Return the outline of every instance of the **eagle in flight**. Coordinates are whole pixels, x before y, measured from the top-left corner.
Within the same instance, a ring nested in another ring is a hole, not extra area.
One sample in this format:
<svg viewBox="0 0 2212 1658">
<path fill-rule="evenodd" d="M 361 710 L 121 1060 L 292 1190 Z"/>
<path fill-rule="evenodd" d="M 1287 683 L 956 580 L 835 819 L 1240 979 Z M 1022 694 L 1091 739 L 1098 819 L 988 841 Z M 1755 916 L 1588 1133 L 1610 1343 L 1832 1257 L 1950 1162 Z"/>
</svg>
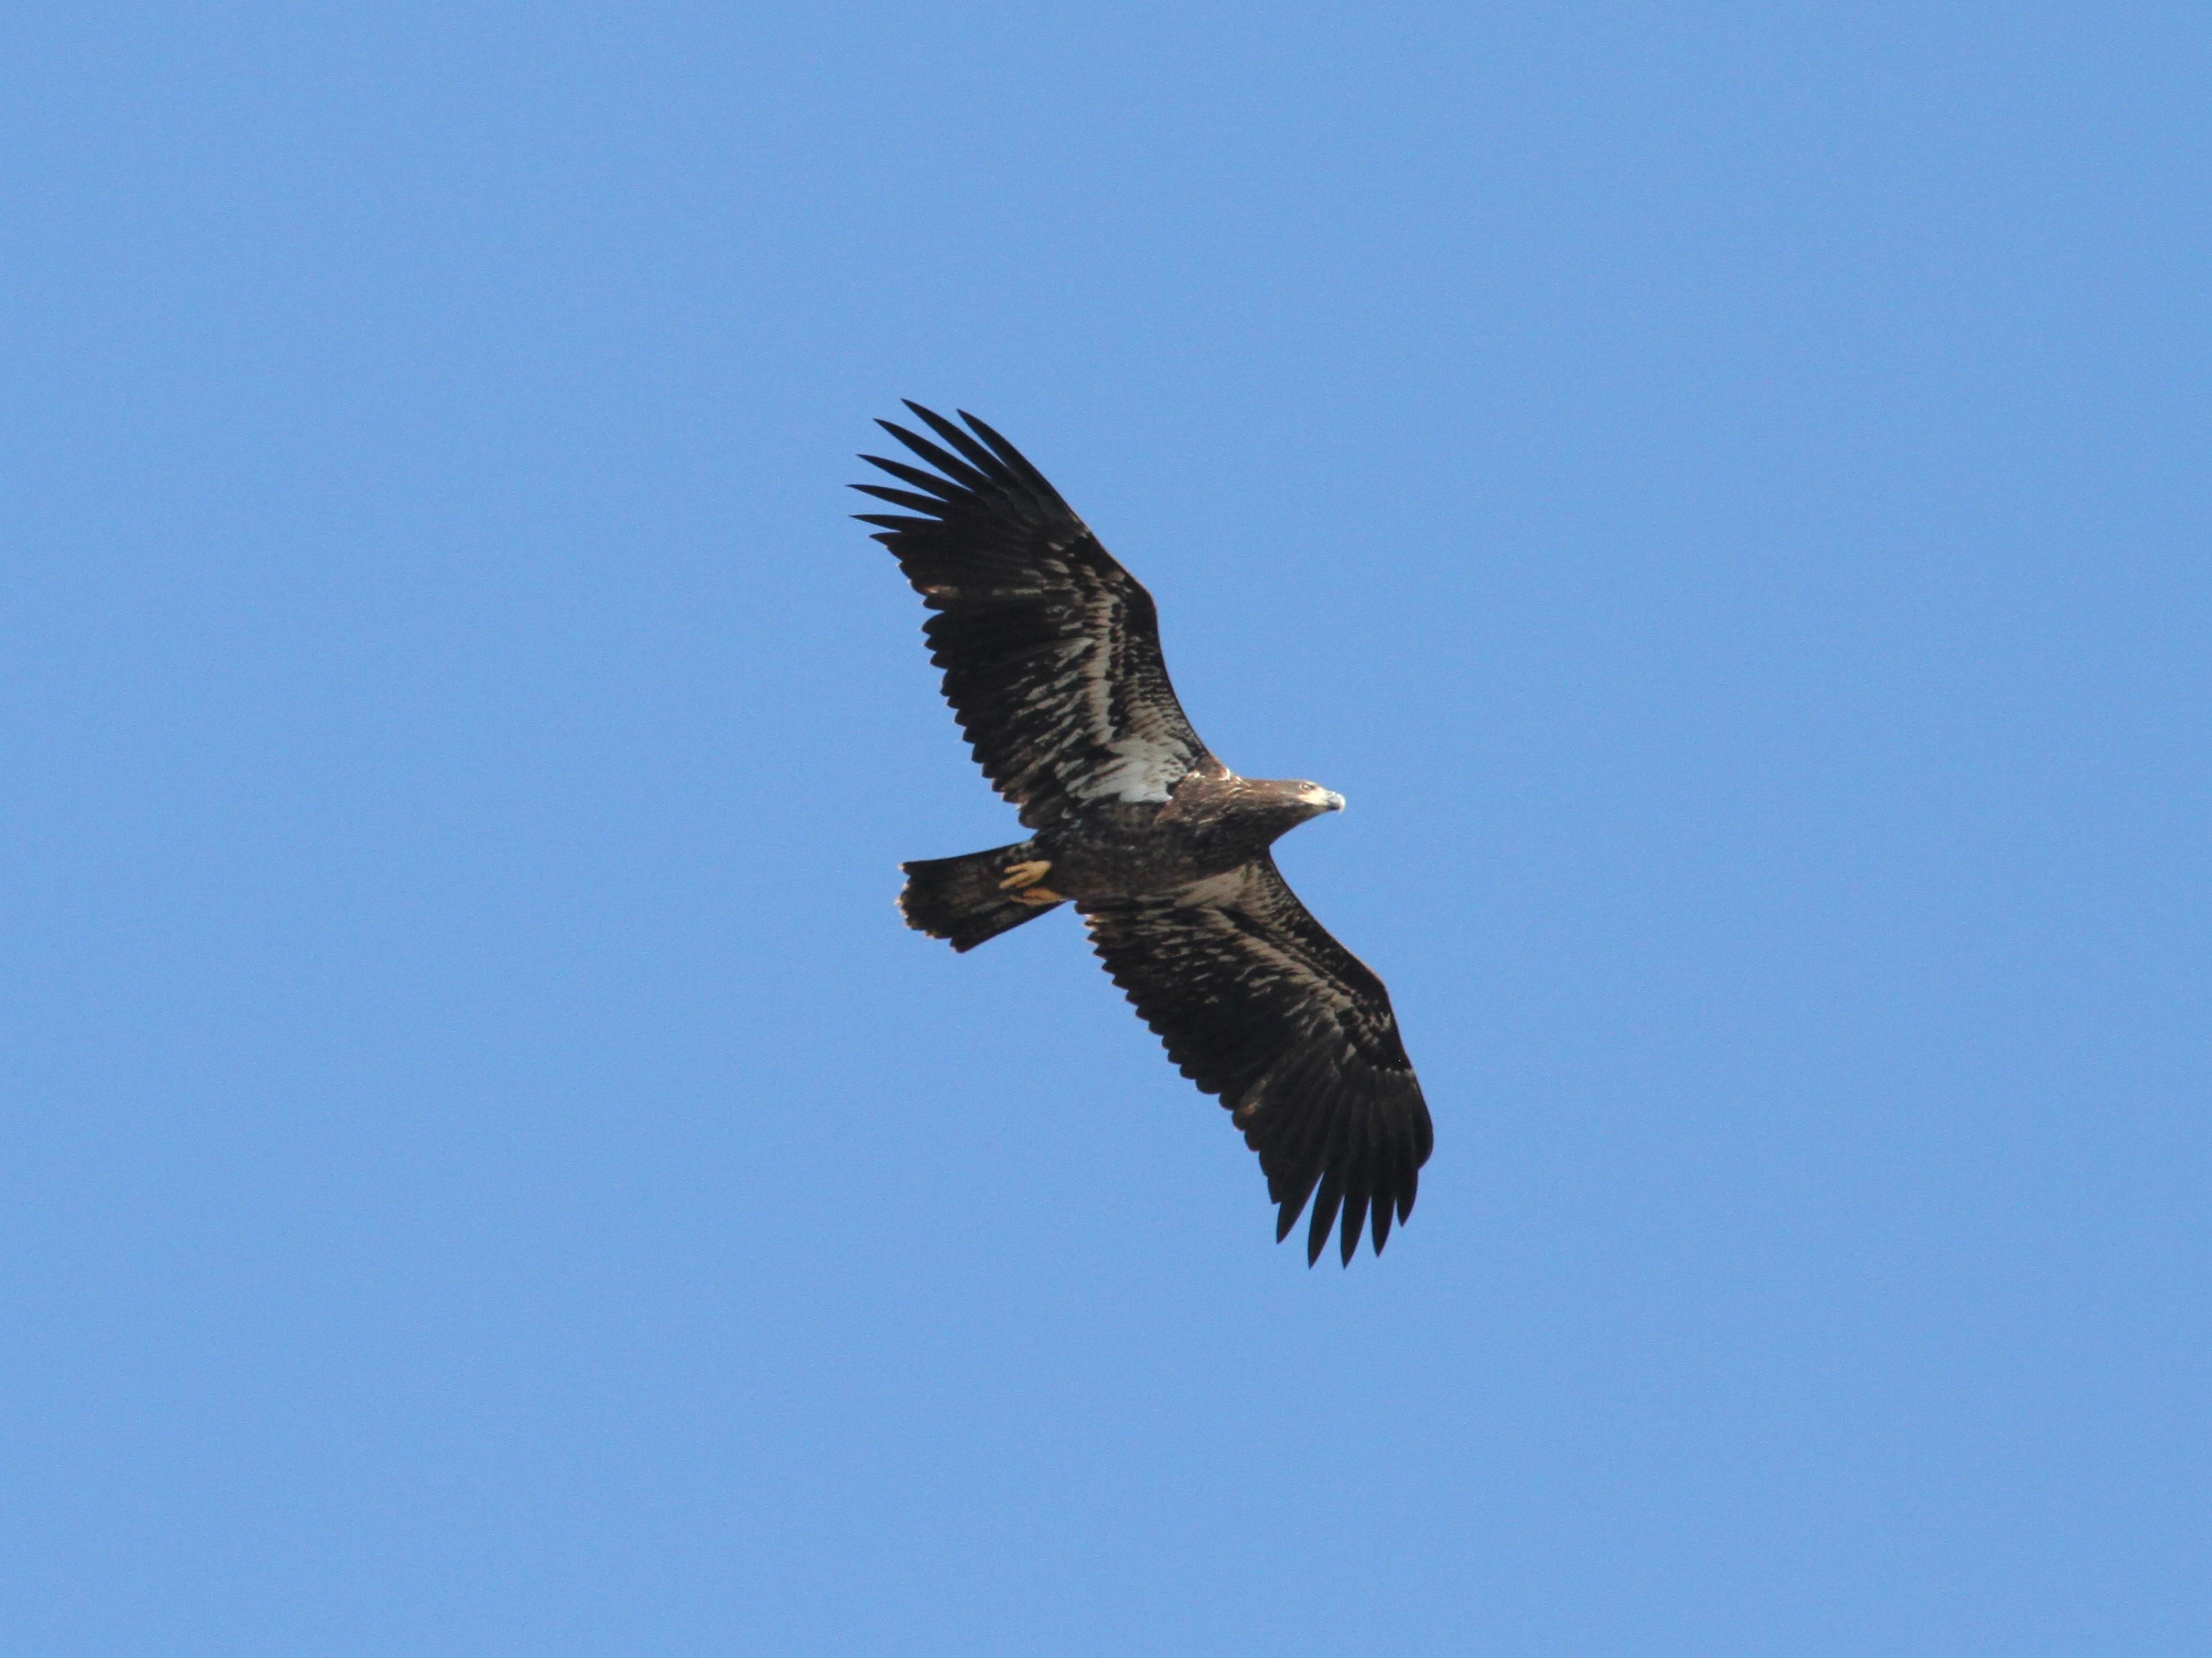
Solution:
<svg viewBox="0 0 2212 1658">
<path fill-rule="evenodd" d="M 1307 1254 L 1316 1261 L 1341 1213 L 1340 1255 L 1347 1266 L 1365 1228 L 1379 1254 L 1393 1224 L 1407 1218 L 1432 1141 L 1431 1122 L 1381 980 L 1316 922 L 1289 888 L 1269 855 L 1273 841 L 1310 817 L 1343 808 L 1342 797 L 1310 782 L 1243 779 L 1210 753 L 1177 701 L 1162 656 L 1154 602 L 1028 460 L 986 422 L 962 412 L 968 429 L 909 401 L 941 445 L 889 421 L 878 423 L 925 465 L 864 455 L 901 486 L 854 486 L 902 511 L 864 515 L 932 613 L 924 629 L 947 700 L 987 778 L 1018 811 L 1028 840 L 962 857 L 907 862 L 900 906 L 908 925 L 964 951 L 1067 902 L 1085 918 L 1096 954 L 1185 1075 L 1220 1100 L 1261 1163 L 1283 1239 L 1312 1199 Z"/>
</svg>

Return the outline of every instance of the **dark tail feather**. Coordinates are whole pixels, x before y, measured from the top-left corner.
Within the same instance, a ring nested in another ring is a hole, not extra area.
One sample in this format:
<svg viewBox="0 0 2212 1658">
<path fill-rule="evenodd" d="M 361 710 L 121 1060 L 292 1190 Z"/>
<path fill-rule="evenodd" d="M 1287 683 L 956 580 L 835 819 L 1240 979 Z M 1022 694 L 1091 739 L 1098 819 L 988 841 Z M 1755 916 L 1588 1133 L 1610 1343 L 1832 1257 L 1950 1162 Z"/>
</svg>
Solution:
<svg viewBox="0 0 2212 1658">
<path fill-rule="evenodd" d="M 897 902 L 909 926 L 936 938 L 948 939 L 957 951 L 965 951 L 1057 906 L 1056 902 L 1023 902 L 1000 886 L 1009 866 L 1034 859 L 1031 843 L 1025 842 L 950 859 L 908 861 L 901 866 L 908 878 Z M 1049 878 L 1038 884 L 1042 890 L 1049 890 Z"/>
</svg>

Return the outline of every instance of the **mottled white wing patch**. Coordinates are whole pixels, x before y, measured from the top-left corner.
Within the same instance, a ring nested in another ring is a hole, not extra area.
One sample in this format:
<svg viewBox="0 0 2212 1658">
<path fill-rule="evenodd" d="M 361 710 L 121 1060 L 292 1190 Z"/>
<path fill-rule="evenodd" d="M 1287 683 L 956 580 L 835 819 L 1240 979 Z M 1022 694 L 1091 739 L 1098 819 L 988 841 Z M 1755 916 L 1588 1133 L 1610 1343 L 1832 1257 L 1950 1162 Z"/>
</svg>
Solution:
<svg viewBox="0 0 2212 1658">
<path fill-rule="evenodd" d="M 1074 786 L 1073 793 L 1083 799 L 1112 799 L 1129 802 L 1164 802 L 1170 798 L 1173 786 L 1190 768 L 1190 758 L 1179 744 L 1130 737 L 1119 738 L 1106 746 L 1113 759 Z"/>
</svg>

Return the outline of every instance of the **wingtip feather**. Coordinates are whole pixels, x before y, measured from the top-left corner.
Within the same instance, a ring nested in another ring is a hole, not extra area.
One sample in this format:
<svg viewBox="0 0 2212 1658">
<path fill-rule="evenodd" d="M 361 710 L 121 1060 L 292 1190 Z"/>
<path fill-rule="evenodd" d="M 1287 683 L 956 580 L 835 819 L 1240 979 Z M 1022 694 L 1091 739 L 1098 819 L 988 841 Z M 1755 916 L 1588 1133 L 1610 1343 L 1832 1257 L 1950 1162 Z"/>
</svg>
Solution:
<svg viewBox="0 0 2212 1658">
<path fill-rule="evenodd" d="M 905 405 L 971 465 L 1000 483 L 1010 481 L 1011 472 L 1004 461 L 969 432 L 950 420 L 908 399 Z"/>
<path fill-rule="evenodd" d="M 878 419 L 876 423 L 908 449 L 966 489 L 975 489 L 986 487 L 992 482 L 986 473 L 908 429 L 887 420 Z"/>
</svg>

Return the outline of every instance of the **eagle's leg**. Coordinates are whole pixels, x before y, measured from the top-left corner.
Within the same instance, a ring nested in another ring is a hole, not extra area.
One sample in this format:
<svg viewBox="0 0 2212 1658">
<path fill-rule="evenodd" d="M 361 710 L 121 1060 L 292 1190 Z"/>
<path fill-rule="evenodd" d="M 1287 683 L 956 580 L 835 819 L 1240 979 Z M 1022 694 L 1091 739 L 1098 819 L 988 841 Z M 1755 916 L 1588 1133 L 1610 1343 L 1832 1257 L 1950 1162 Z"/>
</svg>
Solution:
<svg viewBox="0 0 2212 1658">
<path fill-rule="evenodd" d="M 1016 863 L 1008 866 L 1004 878 L 998 884 L 1019 903 L 1043 906 L 1063 902 L 1063 896 L 1046 889 L 1042 884 L 1051 867 L 1049 860 L 1040 859 Z"/>
</svg>

